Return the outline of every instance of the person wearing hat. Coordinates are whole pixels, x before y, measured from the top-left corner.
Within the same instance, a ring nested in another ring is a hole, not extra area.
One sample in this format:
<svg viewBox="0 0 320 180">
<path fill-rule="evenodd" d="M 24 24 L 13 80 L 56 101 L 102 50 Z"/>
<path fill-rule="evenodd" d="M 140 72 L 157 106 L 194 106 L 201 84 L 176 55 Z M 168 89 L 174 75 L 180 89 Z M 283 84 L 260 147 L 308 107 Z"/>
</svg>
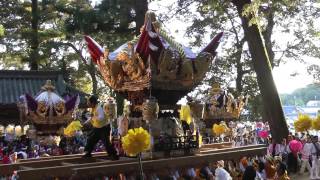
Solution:
<svg viewBox="0 0 320 180">
<path fill-rule="evenodd" d="M 83 156 L 84 158 L 91 157 L 92 157 L 91 153 L 98 142 L 100 140 L 102 140 L 105 146 L 106 150 L 108 154 L 111 158 L 113 160 L 117 160 L 120 158 L 118 157 L 117 152 L 113 146 L 110 141 L 110 134 L 111 128 L 110 123 L 106 117 L 102 106 L 98 104 L 98 98 L 93 95 L 88 99 L 87 103 L 88 107 L 92 109 L 91 110 L 92 116 L 85 123 L 85 124 L 89 124 L 90 122 L 93 127 L 89 133 L 88 134 L 87 145 L 86 143 L 85 149 L 85 153 Z"/>
</svg>

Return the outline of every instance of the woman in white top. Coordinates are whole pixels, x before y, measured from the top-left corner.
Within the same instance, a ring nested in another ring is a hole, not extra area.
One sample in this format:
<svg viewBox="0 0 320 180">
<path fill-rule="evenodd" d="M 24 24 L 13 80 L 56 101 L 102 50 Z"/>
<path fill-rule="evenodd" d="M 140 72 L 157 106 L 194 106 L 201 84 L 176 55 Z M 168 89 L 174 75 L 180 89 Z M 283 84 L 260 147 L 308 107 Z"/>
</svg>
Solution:
<svg viewBox="0 0 320 180">
<path fill-rule="evenodd" d="M 272 142 L 268 147 L 268 152 L 267 154 L 274 157 L 275 156 L 279 156 L 281 151 L 281 145 L 275 142 L 274 138 L 272 141 Z"/>
<path fill-rule="evenodd" d="M 304 173 L 305 169 L 306 168 L 307 168 L 309 173 L 311 172 L 311 167 L 309 163 L 309 161 L 311 154 L 311 150 L 312 144 L 310 143 L 310 139 L 308 139 L 310 138 L 306 139 L 302 150 L 301 152 L 302 156 L 301 157 L 301 161 L 300 174 Z"/>
<path fill-rule="evenodd" d="M 218 166 L 215 171 L 215 180 L 232 180 L 232 178 L 228 172 L 224 169 L 224 162 L 225 161 L 221 160 L 217 162 L 217 166 Z"/>
</svg>

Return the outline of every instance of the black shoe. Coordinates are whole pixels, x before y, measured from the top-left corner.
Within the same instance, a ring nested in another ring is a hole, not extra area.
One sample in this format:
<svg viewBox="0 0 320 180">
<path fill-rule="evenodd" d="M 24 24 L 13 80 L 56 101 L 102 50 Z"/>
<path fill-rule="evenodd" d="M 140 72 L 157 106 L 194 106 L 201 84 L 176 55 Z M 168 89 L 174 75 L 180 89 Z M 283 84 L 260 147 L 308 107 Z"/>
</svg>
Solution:
<svg viewBox="0 0 320 180">
<path fill-rule="evenodd" d="M 112 158 L 111 159 L 112 161 L 119 160 L 119 156 L 118 155 L 114 155 L 110 157 Z"/>
<path fill-rule="evenodd" d="M 91 158 L 92 156 L 92 154 L 90 153 L 86 153 L 81 157 L 84 158 Z"/>
</svg>

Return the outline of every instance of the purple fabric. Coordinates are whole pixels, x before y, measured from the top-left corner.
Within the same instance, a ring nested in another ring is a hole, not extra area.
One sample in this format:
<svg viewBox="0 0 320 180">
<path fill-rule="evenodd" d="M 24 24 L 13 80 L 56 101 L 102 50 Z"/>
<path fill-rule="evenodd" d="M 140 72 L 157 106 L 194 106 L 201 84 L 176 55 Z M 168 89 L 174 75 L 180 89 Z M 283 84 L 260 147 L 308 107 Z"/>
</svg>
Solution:
<svg viewBox="0 0 320 180">
<path fill-rule="evenodd" d="M 28 109 L 32 111 L 36 111 L 37 109 L 37 103 L 33 97 L 28 94 L 25 94 L 26 99 L 27 103 Z"/>
<path fill-rule="evenodd" d="M 65 102 L 69 101 L 72 97 L 71 95 L 67 94 L 64 96 L 63 95 L 63 100 L 64 98 Z"/>
<path fill-rule="evenodd" d="M 77 103 L 78 99 L 78 95 L 76 95 L 74 96 L 70 98 L 69 97 L 69 101 L 68 99 L 65 104 L 66 110 L 66 112 L 68 112 L 74 109 Z"/>
<path fill-rule="evenodd" d="M 221 32 L 217 34 L 212 40 L 201 52 L 207 52 L 212 54 L 215 55 L 215 52 L 220 42 L 219 41 L 223 35 L 223 32 Z"/>
</svg>

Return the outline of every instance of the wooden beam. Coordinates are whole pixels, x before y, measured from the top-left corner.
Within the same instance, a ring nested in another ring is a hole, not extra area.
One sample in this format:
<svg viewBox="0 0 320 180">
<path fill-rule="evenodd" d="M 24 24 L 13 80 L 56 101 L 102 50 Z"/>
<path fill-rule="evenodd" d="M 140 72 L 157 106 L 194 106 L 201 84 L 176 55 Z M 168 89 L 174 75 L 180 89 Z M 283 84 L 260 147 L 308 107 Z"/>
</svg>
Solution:
<svg viewBox="0 0 320 180">
<path fill-rule="evenodd" d="M 18 162 L 24 162 L 44 160 L 53 159 L 71 158 L 82 158 L 80 157 L 84 154 L 72 154 L 70 155 L 54 156 L 44 157 L 36 158 L 22 159 Z M 107 156 L 107 153 L 105 152 L 96 152 L 98 153 L 93 153 L 92 156 L 95 157 Z"/>
<path fill-rule="evenodd" d="M 105 157 L 107 153 L 101 153 L 99 154 L 95 154 L 93 158 L 89 158 L 85 159 L 81 158 L 81 155 L 71 156 L 56 156 L 57 159 L 55 159 L 55 156 L 46 158 L 34 159 L 32 159 L 28 161 L 23 161 L 18 163 L 12 164 L 8 164 L 0 165 L 0 176 L 11 175 L 13 171 L 21 169 L 18 167 L 22 166 L 25 166 L 35 168 L 47 167 L 56 166 L 60 166 L 62 162 L 69 163 L 73 163 L 77 164 L 84 163 L 96 162 L 94 158 Z"/>
<path fill-rule="evenodd" d="M 213 153 L 209 154 L 192 156 L 172 158 L 166 159 L 153 160 L 143 161 L 143 167 L 145 171 L 156 171 L 162 168 L 172 168 L 191 167 L 195 167 L 200 166 L 223 159 L 224 160 L 239 159 L 244 156 L 262 155 L 266 153 L 266 147 L 260 147 L 256 148 L 238 150 L 236 147 L 233 151 Z M 134 162 L 126 163 L 122 163 L 111 165 L 107 165 L 86 167 L 78 168 L 73 168 L 74 173 L 73 174 L 73 179 L 76 179 L 86 177 L 93 177 L 99 175 L 112 175 L 120 173 L 138 172 L 139 170 L 138 161 Z"/>
<path fill-rule="evenodd" d="M 224 142 L 222 143 L 218 143 L 208 144 L 204 144 L 200 147 L 203 148 L 218 148 L 216 149 L 230 147 L 232 146 L 232 142 Z"/>
<path fill-rule="evenodd" d="M 209 148 L 202 150 L 201 150 L 199 154 L 209 154 L 214 153 L 225 152 L 234 151 L 235 149 L 238 150 L 243 150 L 252 148 L 265 147 L 264 145 L 248 145 L 250 146 L 246 146 L 236 147 L 237 148 L 233 147 L 226 148 L 220 149 L 207 149 Z"/>
<path fill-rule="evenodd" d="M 73 163 L 61 162 L 61 165 L 64 166 L 71 166 L 76 164 Z"/>
<path fill-rule="evenodd" d="M 90 163 L 77 164 L 61 166 L 47 167 L 38 168 L 31 170 L 18 170 L 17 172 L 20 178 L 23 179 L 30 179 L 35 180 L 49 178 L 49 179 L 55 177 L 71 177 L 73 172 L 72 169 L 78 167 L 88 167 L 100 165 L 107 165 L 105 164 L 111 165 L 115 164 L 133 162 L 137 160 L 135 159 L 123 159 L 125 160 L 113 161 L 96 162 Z"/>
<path fill-rule="evenodd" d="M 107 159 L 100 159 L 100 158 L 99 159 L 96 159 L 97 162 L 105 162 L 108 161 Z M 110 161 L 110 160 L 109 160 Z"/>
<path fill-rule="evenodd" d="M 127 158 L 121 157 L 120 161 L 112 161 L 101 159 L 106 156 L 98 156 L 95 158 L 88 158 L 92 160 L 88 161 L 81 158 L 73 157 L 54 159 L 42 159 L 37 162 L 33 161 L 16 164 L 12 164 L 16 169 L 18 174 L 21 179 L 34 179 L 34 180 L 46 178 L 61 177 L 70 177 L 74 174 L 74 177 L 89 176 L 98 176 L 105 173 L 107 175 L 122 172 L 129 172 L 137 170 L 138 167 L 136 158 Z M 158 159 L 154 160 L 146 159 L 143 160 L 143 166 L 145 170 L 151 170 L 155 171 L 159 168 L 178 167 L 182 167 L 192 165 L 196 166 L 202 164 L 222 159 L 237 159 L 243 156 L 257 155 L 266 153 L 266 145 L 253 145 L 251 146 L 247 146 L 232 148 L 228 148 L 202 151 L 199 155 L 184 157 L 186 156 L 164 159 Z M 20 166 L 26 166 L 34 169 L 25 169 L 21 170 Z M 7 175 L 12 174 L 14 168 L 13 167 L 9 173 L 7 170 Z M 0 166 L 0 172 L 2 172 L 4 166 Z"/>
<path fill-rule="evenodd" d="M 24 166 L 23 166 L 18 167 L 22 170 L 31 170 L 35 168 Z"/>
</svg>

